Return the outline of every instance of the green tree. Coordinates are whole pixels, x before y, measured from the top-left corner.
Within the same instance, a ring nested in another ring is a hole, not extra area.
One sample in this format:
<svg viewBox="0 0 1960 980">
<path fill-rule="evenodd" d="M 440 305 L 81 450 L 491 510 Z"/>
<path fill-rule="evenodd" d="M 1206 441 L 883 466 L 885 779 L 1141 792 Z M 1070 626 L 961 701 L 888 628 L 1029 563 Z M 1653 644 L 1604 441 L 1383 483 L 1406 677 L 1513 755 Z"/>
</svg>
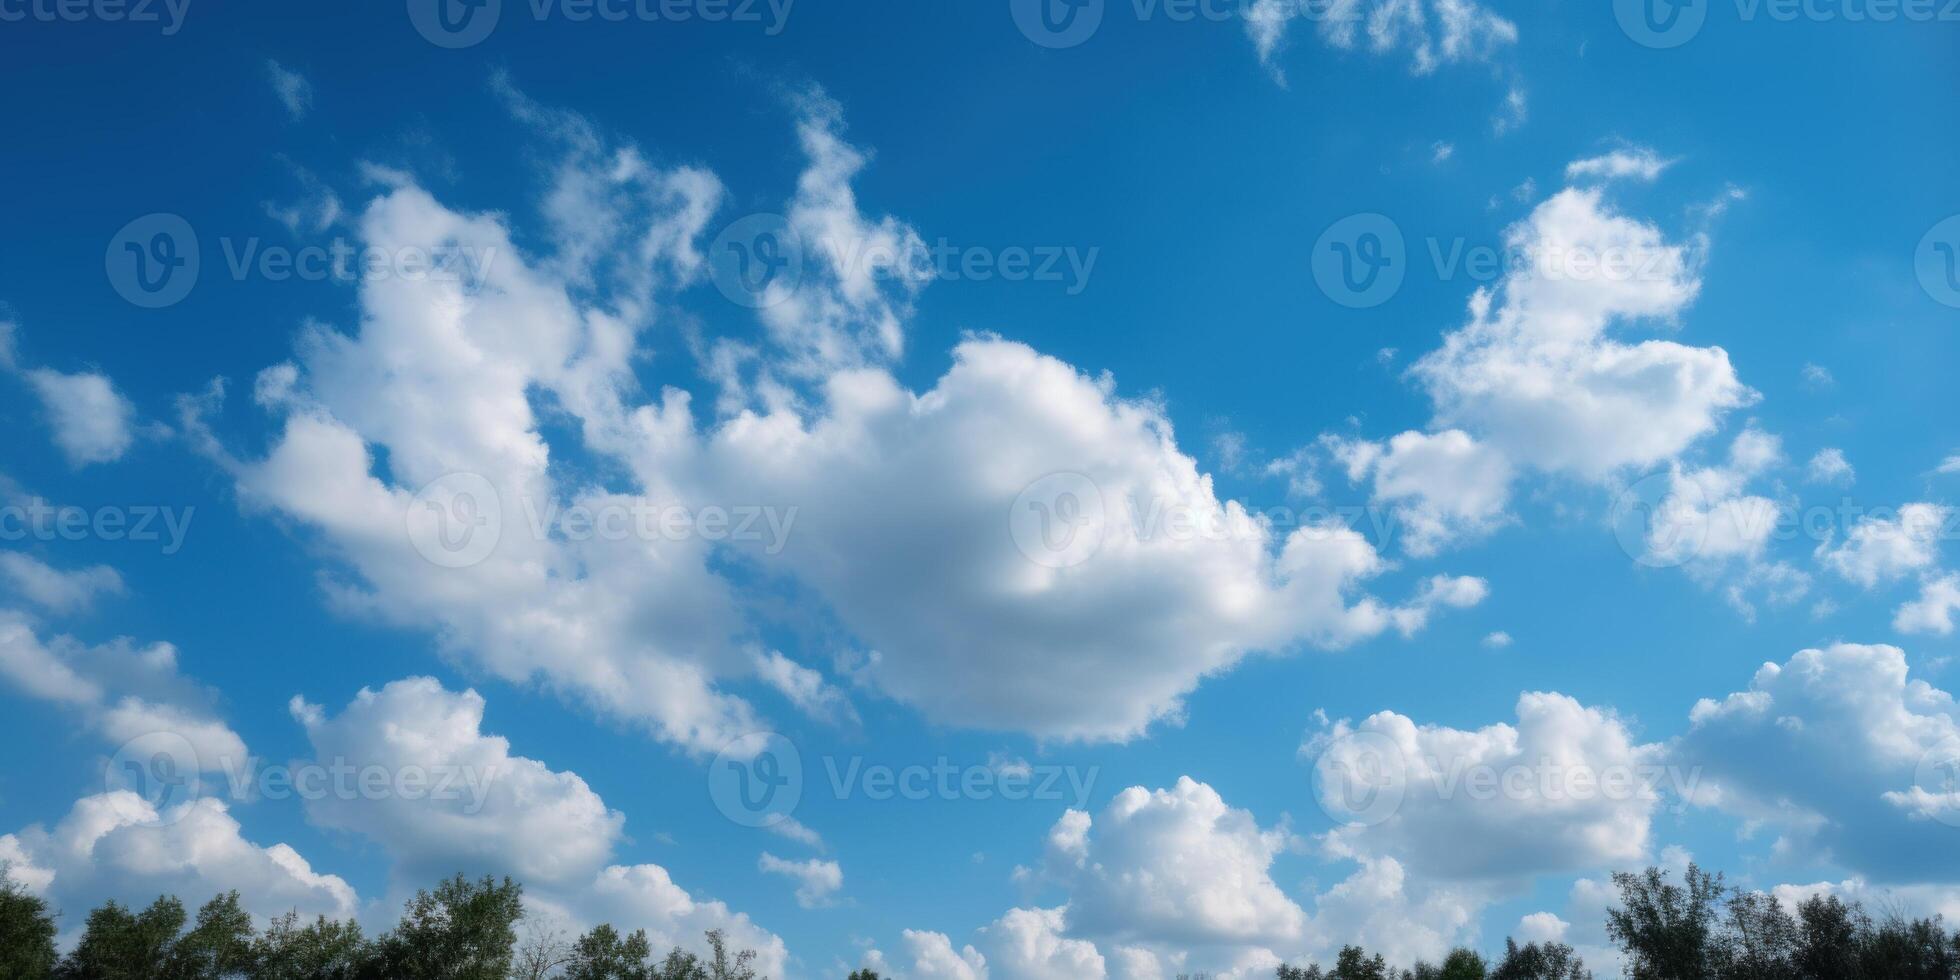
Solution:
<svg viewBox="0 0 1960 980">
<path fill-rule="evenodd" d="M 367 941 L 358 923 L 351 920 L 344 922 L 320 916 L 311 924 L 300 926 L 297 911 L 290 911 L 271 920 L 266 930 L 255 939 L 252 953 L 254 965 L 251 980 L 359 980 L 379 972 L 375 949 Z"/>
<path fill-rule="evenodd" d="M 1328 980 L 1390 980 L 1388 968 L 1384 958 L 1378 953 L 1370 959 L 1362 948 L 1354 946 L 1344 946 L 1338 955 L 1335 968 L 1327 975 Z"/>
<path fill-rule="evenodd" d="M 54 939 L 57 929 L 45 901 L 29 892 L 11 876 L 9 865 L 0 861 L 0 977 L 22 980 L 43 980 L 51 974 L 58 959 Z"/>
<path fill-rule="evenodd" d="M 183 904 L 174 897 L 161 896 L 141 913 L 134 913 L 113 900 L 90 912 L 77 947 L 57 966 L 56 976 L 65 980 L 155 980 L 168 974 L 173 946 L 187 919 Z"/>
<path fill-rule="evenodd" d="M 1451 951 L 1437 970 L 1436 975 L 1437 980 L 1485 980 L 1487 973 L 1486 963 L 1480 955 L 1466 948 L 1458 948 Z"/>
<path fill-rule="evenodd" d="M 170 953 L 166 976 L 176 980 L 211 980 L 243 974 L 252 969 L 254 931 L 250 915 L 241 907 L 237 891 L 232 891 L 215 897 L 200 909 L 190 932 L 175 940 Z"/>
<path fill-rule="evenodd" d="M 1640 874 L 1622 872 L 1612 875 L 1619 892 L 1621 907 L 1608 910 L 1608 934 L 1625 953 L 1630 980 L 1706 980 L 1717 975 L 1720 957 L 1716 933 L 1719 905 L 1724 889 L 1721 875 L 1711 875 L 1691 863 L 1680 885 L 1668 881 L 1667 873 L 1653 867 Z"/>
<path fill-rule="evenodd" d="M 638 930 L 623 939 L 610 924 L 601 924 L 576 941 L 564 977 L 568 980 L 648 980 L 653 975 L 647 962 L 652 951 L 644 932 Z"/>
<path fill-rule="evenodd" d="M 854 970 L 845 980 L 882 980 L 879 974 L 872 970 L 866 968 L 864 969 Z"/>
<path fill-rule="evenodd" d="M 1591 980 L 1592 974 L 1584 968 L 1583 962 L 1569 945 L 1558 943 L 1529 943 L 1521 947 L 1512 939 L 1506 938 L 1506 954 L 1494 970 L 1488 974 L 1489 980 Z"/>
<path fill-rule="evenodd" d="M 522 914 L 521 886 L 507 877 L 500 882 L 487 876 L 473 883 L 460 874 L 439 884 L 433 891 L 422 890 L 406 904 L 402 921 L 380 941 L 380 965 L 391 980 L 505 980 L 512 969 L 517 938 L 513 926 Z"/>
<path fill-rule="evenodd" d="M 706 938 L 711 952 L 705 964 L 709 980 L 759 980 L 752 963 L 757 954 L 752 950 L 743 950 L 731 956 L 728 952 L 724 933 L 719 929 L 707 931 Z"/>
</svg>

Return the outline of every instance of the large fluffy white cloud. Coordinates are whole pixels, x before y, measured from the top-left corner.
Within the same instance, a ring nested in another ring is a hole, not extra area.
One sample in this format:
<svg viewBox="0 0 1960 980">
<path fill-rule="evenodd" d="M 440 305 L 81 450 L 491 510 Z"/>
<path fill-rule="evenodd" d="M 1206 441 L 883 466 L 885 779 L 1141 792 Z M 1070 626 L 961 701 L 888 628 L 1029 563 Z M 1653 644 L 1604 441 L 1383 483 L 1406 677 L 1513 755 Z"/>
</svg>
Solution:
<svg viewBox="0 0 1960 980">
<path fill-rule="evenodd" d="M 192 907 L 222 892 L 237 890 L 244 906 L 262 921 L 292 910 L 304 916 L 347 917 L 356 910 L 354 890 L 338 876 L 316 872 L 300 854 L 284 843 L 263 847 L 248 841 L 224 804 L 212 798 L 190 800 L 159 809 L 134 792 L 118 790 L 81 798 L 51 830 L 37 825 L 0 837 L 0 860 L 13 862 L 12 876 L 70 911 L 90 908 L 109 898 L 141 908 L 161 894 L 176 894 Z M 63 924 L 71 929 L 81 926 L 79 917 Z"/>
<path fill-rule="evenodd" d="M 1960 717 L 1951 694 L 1910 677 L 1904 652 L 1892 646 L 1841 643 L 1799 652 L 1784 663 L 1764 663 L 1747 690 L 1698 702 L 1690 715 L 1692 726 L 1672 750 L 1676 765 L 1694 767 L 1703 774 L 1694 800 L 1780 829 L 1779 851 L 1807 853 L 1879 883 L 1950 881 L 1960 866 L 1949 843 L 1960 820 L 1960 799 L 1945 782 L 1945 767 L 1960 754 Z"/>
<path fill-rule="evenodd" d="M 1322 802 L 1341 824 L 1327 834 L 1323 844 L 1337 855 L 1389 860 L 1425 878 L 1483 880 L 1631 865 L 1648 856 L 1652 818 L 1666 786 L 1661 746 L 1639 743 L 1619 717 L 1556 693 L 1525 693 L 1517 702 L 1517 722 L 1467 730 L 1421 724 L 1395 712 L 1380 712 L 1353 725 L 1343 721 L 1315 734 L 1301 748 L 1313 760 Z"/>
<path fill-rule="evenodd" d="M 520 253 L 502 216 L 457 214 L 396 174 L 358 219 L 363 244 L 390 255 L 422 251 L 452 257 L 447 275 L 370 277 L 361 284 L 359 330 L 307 329 L 294 362 L 264 372 L 254 394 L 283 427 L 263 458 L 237 459 L 210 435 L 194 403 L 187 426 L 236 478 L 245 505 L 288 514 L 316 531 L 353 574 L 329 584 L 338 603 L 406 625 L 436 623 L 442 649 L 514 682 L 535 678 L 703 754 L 759 726 L 757 711 L 733 686 L 759 683 L 815 715 L 849 720 L 850 706 L 811 668 L 762 651 L 729 574 L 788 574 L 844 626 L 863 655 L 856 677 L 946 723 L 1084 739 L 1127 739 L 1177 712 L 1198 680 L 1257 650 L 1346 645 L 1482 597 L 1463 580 L 1393 606 L 1358 590 L 1389 567 L 1359 535 L 1331 525 L 1281 533 L 1213 491 L 1210 479 L 1178 447 L 1162 408 L 1018 344 L 976 337 L 957 348 L 952 368 L 927 392 L 907 391 L 881 366 L 903 350 L 901 325 L 917 282 L 886 269 L 917 235 L 894 219 L 862 216 L 849 185 L 864 156 L 841 140 L 837 107 L 817 95 L 798 102 L 807 167 L 786 212 L 809 254 L 800 285 L 764 308 L 765 349 L 716 347 L 706 373 L 722 387 L 714 421 L 697 420 L 684 392 L 640 397 L 638 339 L 670 292 L 692 280 L 702 259 L 695 244 L 721 193 L 711 174 L 649 168 L 631 148 L 609 151 L 584 120 L 540 108 L 507 91 L 516 113 L 568 147 L 547 199 L 557 249 L 545 257 Z M 1093 552 L 1077 563 L 1031 553 L 1014 521 L 1030 520 L 1044 477 L 1084 479 L 1100 504 Z M 551 514 L 632 515 L 747 505 L 765 514 L 766 547 L 687 534 L 581 533 Z M 580 439 L 547 438 L 547 413 L 574 424 Z"/>
<path fill-rule="evenodd" d="M 782 977 L 788 957 L 784 941 L 725 904 L 689 893 L 660 865 L 611 863 L 623 835 L 624 815 L 610 809 L 577 773 L 550 769 L 545 763 L 513 753 L 507 739 L 481 730 L 485 701 L 473 691 L 451 692 L 429 678 L 411 678 L 362 692 L 335 716 L 295 698 L 292 709 L 312 744 L 325 793 L 310 793 L 306 802 L 308 817 L 321 826 L 356 834 L 379 845 L 390 857 L 397 893 L 445 874 L 509 874 L 525 882 L 527 909 L 546 926 L 575 933 L 606 921 L 627 932 L 644 928 L 657 950 L 674 945 L 701 952 L 706 931 L 723 929 L 733 948 L 757 950 L 759 970 Z M 388 779 L 365 783 L 358 775 L 333 781 L 333 772 L 382 772 Z M 832 891 L 819 881 L 805 884 L 818 899 Z"/>
</svg>

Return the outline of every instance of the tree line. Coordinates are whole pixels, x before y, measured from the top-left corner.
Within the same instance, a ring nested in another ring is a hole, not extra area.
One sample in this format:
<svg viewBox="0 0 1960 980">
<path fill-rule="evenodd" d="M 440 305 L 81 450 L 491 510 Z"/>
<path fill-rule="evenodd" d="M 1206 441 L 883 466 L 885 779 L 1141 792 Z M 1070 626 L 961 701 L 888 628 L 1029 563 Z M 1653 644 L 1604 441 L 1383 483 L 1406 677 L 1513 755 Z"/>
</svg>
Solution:
<svg viewBox="0 0 1960 980">
<path fill-rule="evenodd" d="M 140 911 L 110 901 L 90 912 L 74 948 L 65 955 L 57 953 L 55 916 L 45 901 L 27 891 L 0 866 L 0 980 L 758 980 L 752 950 L 730 951 L 721 931 L 708 931 L 706 958 L 675 947 L 659 960 L 643 930 L 623 935 L 611 925 L 600 925 L 574 940 L 537 926 L 521 941 L 516 928 L 524 914 L 521 885 L 508 878 L 471 881 L 460 874 L 414 896 L 395 928 L 370 939 L 356 921 L 319 917 L 308 923 L 290 911 L 258 931 L 235 891 L 214 897 L 190 917 L 180 899 L 164 895 Z"/>
<path fill-rule="evenodd" d="M 1821 895 L 1805 898 L 1792 912 L 1767 893 L 1726 887 L 1723 877 L 1690 864 L 1678 884 L 1659 868 L 1613 875 L 1620 902 L 1607 912 L 1606 933 L 1622 954 L 1625 976 L 1631 980 L 1960 980 L 1960 934 L 1947 932 L 1940 918 L 1908 918 L 1896 909 L 1874 917 L 1858 903 Z M 1592 980 L 1593 975 L 1570 945 L 1555 942 L 1520 944 L 1507 938 L 1504 955 L 1493 963 L 1470 949 L 1456 948 L 1438 965 L 1423 963 L 1404 969 L 1392 969 L 1382 957 L 1353 946 L 1343 947 L 1333 968 L 1279 966 L 1277 980 Z"/>
<path fill-rule="evenodd" d="M 289 912 L 259 931 L 233 891 L 213 898 L 191 916 L 176 897 L 162 896 L 140 912 L 111 901 L 89 913 L 74 949 L 58 953 L 56 917 L 45 901 L 14 881 L 0 864 L 0 980 L 758 980 L 753 950 L 730 951 L 720 931 L 707 932 L 705 958 L 675 947 L 659 960 L 643 929 L 626 934 L 605 923 L 574 939 L 534 924 L 521 940 L 522 886 L 510 879 L 452 877 L 410 899 L 397 926 L 370 939 L 356 922 L 319 917 L 310 923 Z M 1895 910 L 1877 916 L 1834 896 L 1810 896 L 1790 911 L 1769 894 L 1726 887 L 1723 877 L 1690 865 L 1678 883 L 1660 869 L 1613 875 L 1620 902 L 1607 912 L 1606 935 L 1621 951 L 1629 980 L 1960 980 L 1960 934 L 1947 932 L 1940 918 L 1909 918 Z M 1276 980 L 1592 980 L 1593 975 L 1570 945 L 1554 942 L 1520 944 L 1507 938 L 1503 955 L 1491 960 L 1468 948 L 1453 949 L 1440 963 L 1398 968 L 1356 946 L 1343 947 L 1331 967 L 1279 965 Z M 860 969 L 847 980 L 882 980 L 875 971 Z"/>
</svg>

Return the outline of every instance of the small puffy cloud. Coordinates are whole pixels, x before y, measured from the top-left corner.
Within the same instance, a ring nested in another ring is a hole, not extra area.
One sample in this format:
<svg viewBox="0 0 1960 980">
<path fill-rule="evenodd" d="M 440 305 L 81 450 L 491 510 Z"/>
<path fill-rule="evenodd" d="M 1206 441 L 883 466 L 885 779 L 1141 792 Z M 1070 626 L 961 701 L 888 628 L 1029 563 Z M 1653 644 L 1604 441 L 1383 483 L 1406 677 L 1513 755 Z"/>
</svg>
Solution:
<svg viewBox="0 0 1960 980">
<path fill-rule="evenodd" d="M 1374 503 L 1391 508 L 1403 549 L 1417 557 L 1431 556 L 1452 540 L 1486 534 L 1503 521 L 1513 474 L 1507 459 L 1462 431 L 1453 429 L 1435 433 L 1403 432 L 1383 444 L 1330 437 L 1327 442 L 1353 482 L 1371 480 Z"/>
<path fill-rule="evenodd" d="M 814 859 L 799 861 L 786 860 L 766 852 L 759 857 L 758 870 L 763 873 L 787 877 L 795 883 L 795 897 L 800 907 L 807 909 L 827 907 L 834 903 L 834 896 L 843 886 L 843 874 L 838 862 Z"/>
<path fill-rule="evenodd" d="M 1831 371 L 1825 367 L 1814 363 L 1806 363 L 1802 368 L 1800 376 L 1804 387 L 1812 391 L 1820 392 L 1834 388 L 1837 382 Z"/>
<path fill-rule="evenodd" d="M 1076 934 L 1119 942 L 1182 944 L 1265 944 L 1298 939 L 1305 925 L 1305 913 L 1269 877 L 1273 861 L 1294 844 L 1285 828 L 1262 829 L 1249 812 L 1228 807 L 1212 787 L 1184 776 L 1170 789 L 1149 790 L 1137 785 L 1121 792 L 1098 817 L 1072 810 L 1051 829 L 1045 874 L 1070 892 L 1069 919 Z"/>
<path fill-rule="evenodd" d="M 104 374 L 94 373 L 69 374 L 47 369 L 35 369 L 26 372 L 25 377 L 39 398 L 57 446 L 75 467 L 118 460 L 134 442 L 135 409 Z"/>
<path fill-rule="evenodd" d="M 1523 943 L 1554 943 L 1563 941 L 1570 927 L 1568 923 L 1551 912 L 1534 912 L 1522 917 L 1513 932 L 1514 937 Z"/>
<path fill-rule="evenodd" d="M 1092 942 L 1066 937 L 1068 908 L 1064 906 L 1050 909 L 1020 908 L 1010 910 L 998 920 L 980 930 L 980 944 L 986 952 L 986 961 L 993 975 L 1001 980 L 1102 980 L 1107 974 L 1105 959 Z"/>
<path fill-rule="evenodd" d="M 956 951 L 949 937 L 942 933 L 924 931 L 907 930 L 901 935 L 913 963 L 909 976 L 915 980 L 987 980 L 989 974 L 985 958 L 970 945 Z"/>
<path fill-rule="evenodd" d="M 1928 569 L 1937 562 L 1939 543 L 1952 510 L 1942 505 L 1921 502 L 1902 505 L 1893 516 L 1875 513 L 1861 517 L 1841 543 L 1823 542 L 1816 551 L 1816 557 L 1823 566 L 1850 582 L 1868 588 Z"/>
<path fill-rule="evenodd" d="M 207 798 L 180 803 L 161 811 L 133 792 L 119 790 L 81 798 L 51 830 L 37 825 L 0 837 L 0 856 L 16 862 L 16 877 L 65 909 L 87 909 L 112 899 L 140 909 L 161 894 L 176 894 L 193 903 L 226 891 L 238 890 L 243 906 L 262 922 L 288 911 L 346 919 L 356 911 L 355 891 L 338 876 L 316 872 L 298 852 L 282 842 L 265 848 L 246 839 L 223 803 Z"/>
<path fill-rule="evenodd" d="M 1960 452 L 1945 458 L 1935 470 L 1940 474 L 1953 474 L 1960 473 Z"/>
<path fill-rule="evenodd" d="M 1918 597 L 1902 605 L 1895 613 L 1893 625 L 1900 633 L 1910 634 L 1951 635 L 1954 629 L 1954 614 L 1960 610 L 1960 574 L 1949 573 L 1923 580 Z"/>
<path fill-rule="evenodd" d="M 269 80 L 276 95 L 292 120 L 297 121 L 304 118 L 312 106 L 313 91 L 311 83 L 300 73 L 284 66 L 275 60 L 267 60 L 266 67 Z"/>
<path fill-rule="evenodd" d="M 1512 645 L 1514 641 L 1512 636 L 1506 631 L 1495 631 L 1486 635 L 1482 641 L 1483 646 L 1490 649 L 1503 649 Z"/>
<path fill-rule="evenodd" d="M 1855 481 L 1855 471 L 1839 448 L 1826 448 L 1818 451 L 1810 460 L 1806 469 L 1807 479 L 1812 483 L 1832 485 L 1849 485 Z"/>
<path fill-rule="evenodd" d="M 1572 161 L 1566 168 L 1565 175 L 1568 182 L 1598 181 L 1618 179 L 1631 179 L 1646 182 L 1653 182 L 1675 161 L 1663 159 L 1651 149 L 1640 147 L 1625 147 L 1598 156 Z"/>
<path fill-rule="evenodd" d="M 18 594 L 51 613 L 64 614 L 87 609 L 99 595 L 121 595 L 124 587 L 121 577 L 113 568 L 98 565 L 70 571 L 56 569 L 29 555 L 17 552 L 0 552 L 0 577 Z"/>
</svg>

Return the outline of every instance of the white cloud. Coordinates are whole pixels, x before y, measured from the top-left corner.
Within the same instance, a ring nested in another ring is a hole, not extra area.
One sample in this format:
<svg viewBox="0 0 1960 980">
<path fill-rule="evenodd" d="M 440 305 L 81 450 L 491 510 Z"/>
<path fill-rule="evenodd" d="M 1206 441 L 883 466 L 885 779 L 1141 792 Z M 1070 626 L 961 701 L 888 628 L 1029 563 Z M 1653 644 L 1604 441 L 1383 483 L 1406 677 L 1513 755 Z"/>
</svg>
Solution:
<svg viewBox="0 0 1960 980">
<path fill-rule="evenodd" d="M 1936 469 L 1936 472 L 1942 474 L 1951 474 L 1960 473 L 1960 452 L 1947 457 Z"/>
<path fill-rule="evenodd" d="M 58 570 L 29 555 L 12 551 L 0 553 L 0 576 L 19 594 L 47 611 L 59 614 L 87 609 L 99 595 L 122 595 L 124 587 L 121 577 L 113 568 L 98 565 L 69 571 Z"/>
<path fill-rule="evenodd" d="M 1482 642 L 1485 647 L 1492 649 L 1502 649 L 1511 646 L 1514 642 L 1513 637 L 1506 631 L 1495 631 L 1485 636 Z"/>
<path fill-rule="evenodd" d="M 268 77 L 275 93 L 291 119 L 296 121 L 304 118 L 312 106 L 313 91 L 311 83 L 300 73 L 285 67 L 275 60 L 268 60 L 266 66 Z"/>
<path fill-rule="evenodd" d="M 1663 159 L 1651 149 L 1634 146 L 1611 150 L 1603 155 L 1577 160 L 1568 164 L 1565 173 L 1567 181 L 1629 179 L 1647 182 L 1655 181 L 1664 170 L 1676 161 Z"/>
<path fill-rule="evenodd" d="M 1327 43 L 1344 50 L 1363 46 L 1377 54 L 1407 50 L 1415 74 L 1426 74 L 1445 64 L 1490 60 L 1496 52 L 1517 42 L 1516 25 L 1469 0 L 1258 0 L 1246 12 L 1246 29 L 1262 62 L 1283 81 L 1275 62 L 1294 18 L 1310 17 Z"/>
<path fill-rule="evenodd" d="M 262 847 L 243 838 L 240 826 L 221 802 L 206 798 L 179 803 L 161 812 L 135 793 L 121 790 L 81 798 L 51 830 L 37 825 L 0 837 L 0 853 L 17 861 L 16 876 L 77 916 L 64 924 L 76 929 L 81 924 L 78 912 L 111 899 L 142 909 L 160 894 L 175 894 L 194 905 L 224 891 L 238 890 L 243 906 L 263 922 L 287 911 L 344 918 L 356 911 L 354 890 L 338 876 L 316 872 L 301 855 L 285 843 Z"/>
<path fill-rule="evenodd" d="M 1898 507 L 1895 517 L 1877 512 L 1861 517 L 1840 545 L 1828 540 L 1819 545 L 1815 555 L 1821 564 L 1850 582 L 1869 588 L 1933 567 L 1938 558 L 1938 546 L 1952 510 L 1942 505 L 1921 502 Z"/>
<path fill-rule="evenodd" d="M 134 758 L 167 752 L 184 775 L 214 774 L 244 765 L 248 754 L 243 740 L 215 715 L 212 706 L 216 695 L 178 672 L 176 648 L 167 642 L 140 646 L 125 638 L 92 647 L 65 635 L 43 642 L 25 614 L 0 608 L 0 677 L 27 695 L 60 704 L 74 711 L 83 723 Z"/>
<path fill-rule="evenodd" d="M 1807 479 L 1813 483 L 1835 485 L 1849 485 L 1855 481 L 1855 471 L 1839 448 L 1826 448 L 1818 451 L 1810 460 L 1807 467 Z"/>
<path fill-rule="evenodd" d="M 1937 577 L 1929 577 L 1922 581 L 1920 596 L 1904 604 L 1897 610 L 1893 622 L 1894 628 L 1905 634 L 1934 634 L 1942 636 L 1951 635 L 1954 628 L 1953 615 L 1960 610 L 1960 574 L 1948 573 Z"/>
<path fill-rule="evenodd" d="M 1523 943 L 1554 943 L 1563 941 L 1570 927 L 1568 923 L 1551 912 L 1534 912 L 1522 917 L 1513 932 L 1513 936 Z"/>
<path fill-rule="evenodd" d="M 1836 379 L 1830 370 L 1815 363 L 1807 363 L 1802 367 L 1801 378 L 1805 387 L 1813 391 L 1823 391 L 1835 387 Z"/>
<path fill-rule="evenodd" d="M 1066 937 L 1068 908 L 1064 906 L 1050 909 L 1026 908 L 1012 909 L 995 922 L 979 930 L 991 975 L 998 980 L 1102 980 L 1107 974 L 1105 959 L 1092 942 Z"/>
<path fill-rule="evenodd" d="M 1698 702 L 1690 714 L 1691 728 L 1672 749 L 1672 762 L 1706 773 L 1693 801 L 1782 829 L 1781 852 L 1799 849 L 1876 881 L 1948 881 L 1960 868 L 1947 842 L 1953 829 L 1931 816 L 1960 821 L 1960 809 L 1941 785 L 1928 785 L 1937 775 L 1936 763 L 1960 735 L 1953 697 L 1921 680 L 1909 679 L 1904 652 L 1892 646 L 1843 644 L 1801 651 L 1784 664 L 1763 664 L 1747 690 Z"/>
<path fill-rule="evenodd" d="M 1070 894 L 1069 919 L 1076 933 L 1098 939 L 1145 944 L 1245 945 L 1293 941 L 1303 933 L 1306 915 L 1269 877 L 1274 859 L 1294 844 L 1288 830 L 1261 828 L 1249 812 L 1230 808 L 1209 785 L 1184 777 L 1171 789 L 1148 790 L 1138 785 L 1122 791 L 1096 819 L 1081 811 L 1070 811 L 1051 831 L 1044 875 L 1064 886 Z"/>
<path fill-rule="evenodd" d="M 1413 556 L 1430 556 L 1454 540 L 1487 534 L 1502 522 L 1513 474 L 1507 459 L 1458 429 L 1432 433 L 1409 431 L 1392 437 L 1386 444 L 1329 438 L 1329 445 L 1353 482 L 1372 480 L 1372 501 L 1390 508 L 1403 549 Z"/>
<path fill-rule="evenodd" d="M 308 817 L 319 826 L 358 833 L 381 845 L 394 859 L 397 876 L 413 879 L 448 874 L 460 866 L 506 872 L 528 882 L 559 882 L 593 873 L 606 859 L 621 836 L 624 816 L 609 809 L 576 773 L 553 771 L 540 761 L 511 754 L 508 740 L 480 731 L 485 702 L 473 689 L 453 694 L 431 677 L 396 680 L 377 690 L 363 689 L 336 717 L 295 697 L 290 711 L 304 727 L 318 766 L 375 768 L 394 777 L 414 777 L 423 787 L 377 794 L 328 793 L 306 802 Z"/>
<path fill-rule="evenodd" d="M 1436 141 L 1431 148 L 1431 157 L 1433 163 L 1441 164 L 1449 159 L 1454 155 L 1455 149 L 1454 145 L 1446 141 Z"/>
<path fill-rule="evenodd" d="M 1339 857 L 1391 857 L 1420 877 L 1476 881 L 1629 864 L 1647 857 L 1653 815 L 1666 785 L 1660 770 L 1661 747 L 1639 744 L 1623 722 L 1609 712 L 1554 693 L 1526 693 L 1517 700 L 1517 725 L 1497 724 L 1470 731 L 1421 724 L 1393 712 L 1380 712 L 1355 725 L 1342 721 L 1308 739 L 1301 754 L 1314 759 L 1323 804 L 1355 818 L 1325 835 L 1324 846 Z M 1385 815 L 1370 812 L 1371 791 L 1396 786 L 1401 802 Z"/>
<path fill-rule="evenodd" d="M 786 860 L 766 852 L 759 857 L 758 868 L 762 873 L 779 875 L 790 878 L 795 884 L 795 897 L 800 907 L 809 910 L 833 905 L 835 895 L 842 887 L 844 878 L 838 862 L 815 859 L 800 861 Z"/>
<path fill-rule="evenodd" d="M 989 974 L 985 958 L 970 945 L 955 951 L 948 936 L 936 932 L 905 930 L 902 937 L 913 960 L 910 976 L 913 980 L 987 980 Z"/>
<path fill-rule="evenodd" d="M 56 444 L 70 463 L 75 467 L 118 460 L 134 442 L 134 407 L 118 392 L 107 377 L 98 373 L 69 374 L 47 369 L 25 371 L 25 377 L 40 399 Z"/>
<path fill-rule="evenodd" d="M 1506 233 L 1507 250 L 1524 258 L 1495 291 L 1480 290 L 1472 300 L 1470 323 L 1446 337 L 1443 347 L 1423 357 L 1413 369 L 1437 405 L 1437 425 L 1459 427 L 1513 461 L 1545 470 L 1598 479 L 1621 467 L 1650 465 L 1670 459 L 1716 428 L 1724 411 L 1752 402 L 1756 396 L 1738 381 L 1725 351 L 1651 339 L 1630 345 L 1606 336 L 1610 326 L 1638 320 L 1669 320 L 1700 292 L 1696 254 L 1687 246 L 1668 243 L 1657 228 L 1611 212 L 1597 189 L 1567 189 L 1552 196 Z"/>
</svg>

